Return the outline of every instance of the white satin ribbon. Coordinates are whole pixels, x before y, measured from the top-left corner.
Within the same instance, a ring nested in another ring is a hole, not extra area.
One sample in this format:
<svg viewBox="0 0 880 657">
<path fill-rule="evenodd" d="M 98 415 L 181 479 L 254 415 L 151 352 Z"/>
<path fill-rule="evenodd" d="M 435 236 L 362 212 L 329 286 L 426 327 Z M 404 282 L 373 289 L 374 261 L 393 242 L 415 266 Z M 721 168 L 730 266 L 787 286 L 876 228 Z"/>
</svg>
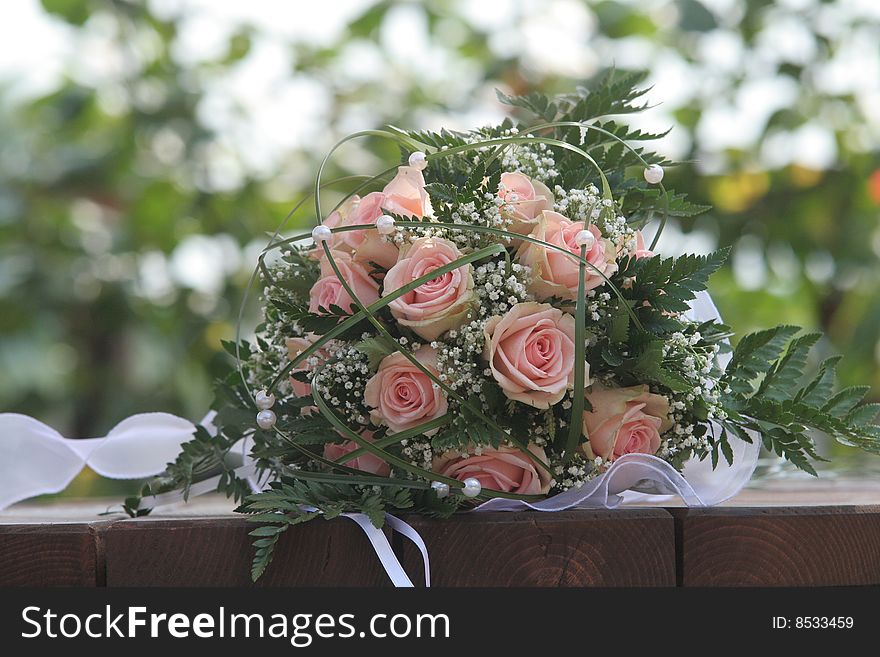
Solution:
<svg viewBox="0 0 880 657">
<path fill-rule="evenodd" d="M 422 558 L 424 571 L 424 582 L 426 587 L 431 587 L 430 566 L 427 547 L 422 538 L 414 528 L 404 521 L 390 514 L 386 514 L 386 521 L 391 528 L 401 534 L 415 544 L 419 550 Z"/>
<path fill-rule="evenodd" d="M 192 438 L 194 426 L 191 422 L 167 413 L 148 413 L 131 416 L 118 424 L 104 437 L 84 439 L 68 439 L 47 425 L 31 417 L 13 413 L 2 413 L 0 417 L 0 509 L 22 500 L 42 494 L 58 493 L 65 489 L 86 465 L 102 476 L 115 479 L 136 479 L 149 477 L 161 473 L 179 454 L 181 444 Z"/>
<path fill-rule="evenodd" d="M 394 551 L 384 532 L 376 528 L 365 514 L 359 513 L 346 513 L 341 515 L 354 521 L 364 532 L 385 570 L 395 587 L 402 588 L 412 588 L 414 585 Z M 430 570 L 427 547 L 417 531 L 404 521 L 390 514 L 386 514 L 385 519 L 388 526 L 413 542 L 419 549 L 423 560 L 425 586 L 430 588 Z"/>
<path fill-rule="evenodd" d="M 413 583 L 394 551 L 384 531 L 375 527 L 369 517 L 363 513 L 342 513 L 341 517 L 348 518 L 354 522 L 361 528 L 394 586 L 400 588 L 414 588 Z M 424 569 L 424 582 L 426 587 L 430 587 L 430 570 L 427 546 L 416 530 L 406 522 L 386 512 L 385 517 L 385 524 L 413 542 L 421 553 Z M 317 512 L 317 508 L 300 504 L 301 512 Z"/>
</svg>

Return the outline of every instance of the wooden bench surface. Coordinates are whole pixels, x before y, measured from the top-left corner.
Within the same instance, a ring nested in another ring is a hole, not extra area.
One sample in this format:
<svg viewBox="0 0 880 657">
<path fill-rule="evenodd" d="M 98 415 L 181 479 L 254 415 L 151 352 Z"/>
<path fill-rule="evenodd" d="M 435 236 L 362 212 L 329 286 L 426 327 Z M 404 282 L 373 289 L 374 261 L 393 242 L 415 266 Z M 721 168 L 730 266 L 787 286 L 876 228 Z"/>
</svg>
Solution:
<svg viewBox="0 0 880 657">
<path fill-rule="evenodd" d="M 808 480 L 794 479 L 763 483 L 716 508 L 691 509 L 666 505 L 544 513 L 470 513 L 445 521 L 404 515 L 419 532 L 429 548 L 434 586 L 787 586 L 880 585 L 880 481 L 838 479 Z M 22 503 L 0 513 L 0 586 L 249 586 L 251 523 L 230 513 L 233 505 L 218 496 L 207 496 L 141 519 L 99 515 L 114 501 L 90 500 L 49 504 Z M 278 553 L 259 586 L 384 586 L 391 585 L 361 530 L 348 519 L 312 522 L 289 530 L 279 542 Z M 388 532 L 392 545 L 414 581 L 420 580 L 421 559 L 410 541 Z"/>
</svg>

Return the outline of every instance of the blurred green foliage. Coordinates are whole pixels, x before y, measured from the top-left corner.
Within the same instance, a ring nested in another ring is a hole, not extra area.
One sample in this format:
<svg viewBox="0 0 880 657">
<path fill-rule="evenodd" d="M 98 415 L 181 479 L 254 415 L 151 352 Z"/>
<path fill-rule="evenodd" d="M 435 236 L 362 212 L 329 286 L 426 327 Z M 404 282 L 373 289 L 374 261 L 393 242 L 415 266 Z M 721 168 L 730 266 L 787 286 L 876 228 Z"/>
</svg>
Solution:
<svg viewBox="0 0 880 657">
<path fill-rule="evenodd" d="M 724 316 L 740 332 L 783 321 L 821 328 L 829 334 L 824 350 L 844 352 L 843 383 L 870 382 L 880 399 L 880 156 L 876 104 L 880 94 L 880 55 L 863 45 L 880 42 L 880 15 L 868 2 L 721 0 L 494 1 L 219 3 L 179 0 L 42 0 L 31 8 L 50 31 L 34 49 L 36 69 L 0 77 L 0 410 L 33 414 L 72 436 L 100 435 L 131 412 L 162 410 L 197 419 L 207 406 L 222 339 L 233 336 L 239 303 L 258 249 L 305 190 L 320 158 L 339 135 L 387 122 L 414 128 L 462 127 L 500 116 L 492 90 L 563 92 L 606 65 L 651 70 L 653 128 L 674 127 L 667 149 L 684 164 L 668 174 L 676 188 L 716 207 L 710 214 L 670 228 L 669 250 L 734 245 L 733 265 L 716 275 L 712 287 Z M 381 143 L 365 142 L 342 151 L 327 176 L 376 171 L 397 155 Z M 305 211 L 294 222 L 304 225 L 314 221 Z M 20 89 L 31 78 L 42 80 L 35 88 Z"/>
</svg>

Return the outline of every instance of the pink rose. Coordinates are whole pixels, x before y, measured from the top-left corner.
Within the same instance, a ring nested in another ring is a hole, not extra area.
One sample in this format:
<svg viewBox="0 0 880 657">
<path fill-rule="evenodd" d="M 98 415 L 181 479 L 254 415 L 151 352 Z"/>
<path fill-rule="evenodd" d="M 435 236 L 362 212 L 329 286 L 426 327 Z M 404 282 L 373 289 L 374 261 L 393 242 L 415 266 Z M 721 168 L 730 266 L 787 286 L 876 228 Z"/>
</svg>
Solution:
<svg viewBox="0 0 880 657">
<path fill-rule="evenodd" d="M 636 234 L 636 249 L 633 254 L 636 259 L 651 257 L 655 255 L 652 251 L 646 248 L 644 237 L 641 231 L 637 229 Z"/>
<path fill-rule="evenodd" d="M 650 393 L 647 385 L 634 386 L 625 388 L 607 388 L 595 383 L 585 397 L 594 410 L 583 414 L 583 432 L 590 442 L 583 447 L 589 456 L 599 456 L 607 460 L 613 460 L 627 453 L 637 453 L 654 454 L 660 447 L 662 434 L 672 426 L 668 402 L 664 396 Z"/>
<path fill-rule="evenodd" d="M 335 305 L 348 312 L 353 312 L 356 307 L 351 297 L 344 288 L 326 257 L 321 259 L 319 280 L 311 287 L 310 296 L 309 312 L 315 314 L 327 314 L 323 309 L 329 309 L 330 305 Z M 370 277 L 365 267 L 352 259 L 351 255 L 343 251 L 333 251 L 332 254 L 335 262 L 346 282 L 364 305 L 368 305 L 378 300 L 378 283 Z"/>
<path fill-rule="evenodd" d="M 532 279 L 529 290 L 540 300 L 556 297 L 572 300 L 577 298 L 579 275 L 579 262 L 557 250 L 547 248 L 543 245 L 524 241 L 516 252 L 519 262 L 532 268 Z M 557 212 L 545 210 L 531 234 L 535 238 L 565 249 L 576 255 L 580 254 L 582 248 L 575 243 L 575 236 L 586 227 L 584 222 L 573 222 Z M 586 291 L 604 285 L 605 278 L 618 270 L 615 261 L 615 249 L 611 242 L 604 239 L 596 225 L 590 225 L 588 229 L 595 239 L 585 258 L 592 266 L 586 268 L 585 277 Z"/>
<path fill-rule="evenodd" d="M 560 401 L 574 381 L 575 321 L 572 316 L 548 304 L 527 302 L 514 305 L 503 317 L 491 317 L 485 325 L 486 345 L 485 354 L 493 376 L 507 397 L 541 409 L 546 409 Z M 586 381 L 589 374 L 589 365 L 584 363 Z"/>
<path fill-rule="evenodd" d="M 369 379 L 365 387 L 364 401 L 371 409 L 371 421 L 377 425 L 385 425 L 393 432 L 399 432 L 419 425 L 441 416 L 447 412 L 448 404 L 445 395 L 439 387 L 435 387 L 431 379 L 414 365 L 402 354 L 398 352 L 385 357 L 381 362 L 375 375 Z M 438 377 L 436 354 L 436 350 L 423 345 L 414 355 L 421 364 Z"/>
<path fill-rule="evenodd" d="M 372 229 L 356 230 L 339 233 L 345 245 L 352 251 L 354 260 L 368 267 L 371 262 L 377 264 L 386 269 L 390 268 L 398 259 L 398 247 L 391 241 Z M 384 214 L 383 207 L 386 201 L 386 195 L 380 192 L 373 192 L 361 199 L 343 222 L 342 226 L 351 226 L 356 225 L 371 226 L 375 225 L 377 219 Z"/>
<path fill-rule="evenodd" d="M 343 462 L 342 464 L 352 468 L 376 475 L 386 477 L 390 475 L 391 469 L 389 464 L 374 454 L 368 452 Z M 358 444 L 351 439 L 340 444 L 327 442 L 324 446 L 323 455 L 325 459 L 335 461 L 359 448 Z M 367 442 L 374 442 L 372 431 L 365 430 L 360 434 Z"/>
<path fill-rule="evenodd" d="M 391 268 L 397 262 L 399 255 L 399 249 L 396 244 L 385 236 L 381 235 L 375 230 L 366 231 L 364 239 L 353 254 L 354 261 L 362 264 L 371 271 L 375 270 L 374 264 L 379 266 L 386 270 Z"/>
<path fill-rule="evenodd" d="M 373 192 L 356 202 L 340 225 L 345 226 L 362 225 L 367 226 L 375 225 L 376 221 L 383 213 L 382 206 L 385 200 L 385 195 L 380 192 Z M 353 251 L 361 245 L 367 234 L 376 231 L 366 230 L 348 231 L 339 233 L 341 241 Z"/>
<path fill-rule="evenodd" d="M 386 269 L 390 268 L 397 261 L 398 247 L 386 237 L 371 229 L 356 230 L 334 233 L 328 242 L 329 248 L 334 251 L 343 251 L 351 253 L 353 260 L 369 267 L 370 263 L 374 263 Z M 373 192 L 361 199 L 356 195 L 348 199 L 340 208 L 329 215 L 322 223 L 326 226 L 332 228 L 357 225 L 372 226 L 383 213 L 382 207 L 386 199 L 382 192 Z M 317 245 L 309 253 L 310 257 L 319 260 L 325 256 L 323 246 Z"/>
<path fill-rule="evenodd" d="M 479 480 L 483 488 L 490 490 L 531 495 L 548 493 L 550 486 L 550 475 L 517 448 L 503 446 L 497 449 L 491 448 L 482 448 L 479 455 L 474 454 L 464 457 L 456 451 L 449 451 L 434 459 L 431 470 L 441 475 L 462 481 L 470 476 Z M 548 462 L 543 448 L 534 445 L 529 445 L 529 450 L 542 462 Z"/>
<path fill-rule="evenodd" d="M 425 181 L 422 172 L 414 167 L 406 166 L 399 166 L 397 176 L 389 182 L 383 190 L 385 199 L 383 207 L 390 212 L 398 215 L 419 218 L 433 215 L 429 196 L 425 190 Z"/>
<path fill-rule="evenodd" d="M 502 208 L 502 212 L 512 220 L 509 231 L 523 235 L 527 235 L 532 232 L 539 218 L 544 210 L 553 210 L 554 198 L 552 192 L 541 182 L 530 178 L 519 172 L 505 172 L 501 176 L 498 194 L 505 204 Z"/>
<path fill-rule="evenodd" d="M 360 199 L 356 194 L 348 199 L 336 210 L 329 215 L 321 224 L 332 229 L 344 224 L 349 215 L 357 205 Z M 346 250 L 347 246 L 344 241 L 344 236 L 348 233 L 333 233 L 327 243 L 330 250 Z M 319 260 L 325 256 L 323 246 L 317 244 L 307 253 L 312 259 Z"/>
<path fill-rule="evenodd" d="M 469 263 L 431 280 L 390 302 L 391 312 L 399 324 L 408 327 L 425 340 L 433 340 L 446 331 L 457 328 L 463 324 L 474 296 L 473 268 Z M 409 246 L 402 249 L 397 263 L 385 275 L 383 297 L 434 270 L 457 260 L 463 255 L 452 242 L 441 238 L 418 238 Z"/>
</svg>

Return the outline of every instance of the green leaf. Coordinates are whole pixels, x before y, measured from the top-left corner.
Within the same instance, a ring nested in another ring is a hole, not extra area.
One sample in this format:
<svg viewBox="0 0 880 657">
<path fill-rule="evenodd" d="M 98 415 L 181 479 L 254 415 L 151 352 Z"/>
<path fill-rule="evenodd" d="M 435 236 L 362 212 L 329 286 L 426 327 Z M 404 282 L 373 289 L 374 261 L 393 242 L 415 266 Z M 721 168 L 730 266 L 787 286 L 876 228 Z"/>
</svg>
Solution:
<svg viewBox="0 0 880 657">
<path fill-rule="evenodd" d="M 286 530 L 286 525 L 281 525 L 277 526 L 266 526 L 260 527 L 250 532 L 249 535 L 255 537 L 273 537 L 281 533 Z"/>
<path fill-rule="evenodd" d="M 689 310 L 689 302 L 695 298 L 695 293 L 706 289 L 709 276 L 716 271 L 727 259 L 730 249 L 725 247 L 706 256 L 687 255 L 676 258 L 662 258 L 658 256 L 638 259 L 630 257 L 618 275 L 620 280 L 633 278 L 631 287 L 624 292 L 627 297 L 641 302 L 647 300 L 653 313 L 682 312 Z"/>
<path fill-rule="evenodd" d="M 784 357 L 777 362 L 770 368 L 760 386 L 757 393 L 770 399 L 781 400 L 789 399 L 798 392 L 797 384 L 802 376 L 811 349 L 822 335 L 815 332 L 798 337 L 791 342 Z"/>
<path fill-rule="evenodd" d="M 730 381 L 730 392 L 724 397 L 730 420 L 724 425 L 742 435 L 745 427 L 760 432 L 765 446 L 803 470 L 816 474 L 809 460 L 823 460 L 816 452 L 809 430 L 824 432 L 843 444 L 858 447 L 873 453 L 880 453 L 880 428 L 875 424 L 880 405 L 857 406 L 867 390 L 863 387 L 849 388 L 834 395 L 834 369 L 840 358 L 834 357 L 824 360 L 817 373 L 804 386 L 800 384 L 813 347 L 819 339 L 819 334 L 807 334 L 794 338 L 797 328 L 782 326 L 747 336 L 741 341 L 722 381 Z"/>
<path fill-rule="evenodd" d="M 721 383 L 729 385 L 735 392 L 742 393 L 751 392 L 754 379 L 768 370 L 768 365 L 780 357 L 789 341 L 800 331 L 800 327 L 783 325 L 770 329 L 746 335 L 740 340 L 726 369 Z"/>
<path fill-rule="evenodd" d="M 844 417 L 863 400 L 866 395 L 870 390 L 870 386 L 853 386 L 842 390 L 831 398 L 828 403 L 823 406 L 822 410 L 838 418 Z"/>
<path fill-rule="evenodd" d="M 433 182 L 425 185 L 425 190 L 429 195 L 433 204 L 440 202 L 453 204 L 459 202 L 461 197 L 460 191 L 450 185 L 438 182 Z"/>
<path fill-rule="evenodd" d="M 734 458 L 732 448 L 727 438 L 726 431 L 723 435 L 723 440 L 720 441 L 720 448 L 728 464 L 732 466 Z"/>
<path fill-rule="evenodd" d="M 666 387 L 675 392 L 686 392 L 694 386 L 681 375 L 665 367 L 663 363 L 663 340 L 650 340 L 635 359 L 627 362 L 622 366 L 621 370 L 633 372 L 642 382 L 652 382 Z"/>
<path fill-rule="evenodd" d="M 685 194 L 676 194 L 671 190 L 667 190 L 668 206 L 665 211 L 670 217 L 689 218 L 702 214 L 711 209 L 711 205 L 700 204 L 690 201 Z M 659 203 L 656 208 L 663 207 Z"/>
<path fill-rule="evenodd" d="M 246 341 L 242 341 L 238 343 L 227 340 L 221 340 L 221 346 L 227 353 L 234 357 L 237 355 L 237 347 L 242 360 L 246 360 L 250 358 L 251 354 L 250 344 Z"/>
<path fill-rule="evenodd" d="M 880 403 L 875 403 L 871 404 L 866 404 L 855 409 L 846 416 L 846 423 L 858 427 L 867 427 L 873 425 L 880 414 Z"/>
<path fill-rule="evenodd" d="M 835 385 L 836 373 L 836 366 L 841 359 L 841 356 L 835 356 L 825 360 L 820 366 L 817 374 L 813 380 L 799 392 L 796 399 L 806 404 L 813 406 L 822 406 L 827 403 L 832 397 Z"/>
<path fill-rule="evenodd" d="M 451 148 L 465 145 L 469 143 L 469 135 L 465 133 L 443 129 L 438 132 L 424 131 L 405 130 L 391 126 L 387 127 L 392 131 L 404 135 L 424 145 L 433 147 L 438 150 L 445 148 Z"/>
<path fill-rule="evenodd" d="M 638 88 L 648 74 L 644 72 L 625 72 L 609 69 L 600 74 L 586 86 L 578 87 L 575 93 L 559 97 L 559 103 L 564 110 L 558 120 L 567 121 L 589 121 L 599 117 L 637 112 L 643 110 L 645 105 L 636 105 L 635 102 L 647 92 L 649 88 Z"/>
<path fill-rule="evenodd" d="M 611 321 L 608 330 L 608 336 L 610 341 L 614 343 L 626 343 L 629 336 L 629 330 L 630 320 L 629 313 L 622 306 L 622 302 L 618 301 L 616 308 L 611 317 Z"/>
<path fill-rule="evenodd" d="M 522 108 L 543 119 L 549 122 L 554 120 L 558 112 L 558 106 L 547 97 L 540 93 L 534 92 L 524 96 L 513 96 L 507 95 L 496 88 L 496 96 L 500 102 L 509 106 Z"/>
<path fill-rule="evenodd" d="M 604 345 L 601 350 L 601 356 L 604 362 L 612 367 L 617 367 L 623 364 L 625 357 L 609 345 Z"/>
</svg>

